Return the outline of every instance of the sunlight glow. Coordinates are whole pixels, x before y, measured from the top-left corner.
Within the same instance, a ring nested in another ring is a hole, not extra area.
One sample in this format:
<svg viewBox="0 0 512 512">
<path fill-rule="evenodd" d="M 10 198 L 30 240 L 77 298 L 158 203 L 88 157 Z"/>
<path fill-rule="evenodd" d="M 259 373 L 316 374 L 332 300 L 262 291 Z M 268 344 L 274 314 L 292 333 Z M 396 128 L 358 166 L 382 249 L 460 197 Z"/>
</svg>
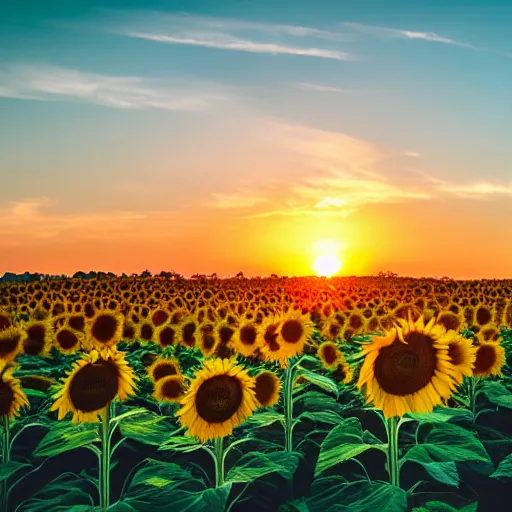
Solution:
<svg viewBox="0 0 512 512">
<path fill-rule="evenodd" d="M 321 276 L 330 277 L 340 271 L 342 265 L 339 259 L 336 255 L 332 254 L 326 254 L 320 256 L 316 258 L 312 266 L 313 270 L 315 271 L 317 276 Z"/>
</svg>

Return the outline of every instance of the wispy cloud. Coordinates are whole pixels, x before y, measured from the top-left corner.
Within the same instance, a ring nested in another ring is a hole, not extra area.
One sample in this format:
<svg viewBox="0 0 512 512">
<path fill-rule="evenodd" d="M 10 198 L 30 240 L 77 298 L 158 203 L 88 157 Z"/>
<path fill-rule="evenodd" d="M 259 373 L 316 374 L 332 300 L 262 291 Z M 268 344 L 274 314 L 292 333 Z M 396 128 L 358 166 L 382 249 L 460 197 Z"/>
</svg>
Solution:
<svg viewBox="0 0 512 512">
<path fill-rule="evenodd" d="M 0 97 L 36 100 L 77 100 L 120 109 L 201 110 L 216 102 L 224 100 L 228 97 L 217 85 L 205 86 L 204 84 L 175 79 L 169 80 L 162 79 L 154 80 L 146 78 L 129 76 L 110 76 L 83 72 L 78 70 L 45 65 L 18 65 L 0 70 Z"/>
<path fill-rule="evenodd" d="M 354 94 L 367 94 L 373 91 L 369 91 L 360 89 L 350 89 L 333 86 L 326 85 L 314 83 L 302 82 L 292 83 L 291 86 L 299 89 L 317 92 L 326 93 Z"/>
<path fill-rule="evenodd" d="M 356 56 L 340 49 L 338 43 L 350 38 L 346 34 L 310 27 L 277 24 L 191 15 L 184 15 L 165 13 L 146 13 L 134 15 L 122 14 L 117 22 L 113 15 L 109 32 L 136 38 L 170 44 L 185 45 L 226 50 L 279 55 L 295 55 L 337 60 L 355 60 Z M 307 40 L 308 45 L 298 44 L 298 40 Z"/>
<path fill-rule="evenodd" d="M 512 182 L 504 184 L 502 183 L 493 183 L 485 181 L 478 181 L 480 182 L 456 184 L 444 182 L 440 185 L 440 189 L 446 193 L 453 195 L 460 198 L 473 199 L 488 199 L 496 195 L 508 196 L 512 197 Z"/>
<path fill-rule="evenodd" d="M 408 151 L 404 153 L 404 155 L 410 157 L 417 158 L 421 157 L 421 154 L 419 152 L 413 151 Z"/>
<path fill-rule="evenodd" d="M 434 32 L 429 32 L 405 30 L 364 24 L 351 22 L 347 22 L 342 24 L 345 28 L 373 36 L 381 38 L 415 39 L 438 43 L 458 46 L 473 49 L 478 49 L 470 44 L 458 41 L 451 38 L 442 36 Z"/>
</svg>

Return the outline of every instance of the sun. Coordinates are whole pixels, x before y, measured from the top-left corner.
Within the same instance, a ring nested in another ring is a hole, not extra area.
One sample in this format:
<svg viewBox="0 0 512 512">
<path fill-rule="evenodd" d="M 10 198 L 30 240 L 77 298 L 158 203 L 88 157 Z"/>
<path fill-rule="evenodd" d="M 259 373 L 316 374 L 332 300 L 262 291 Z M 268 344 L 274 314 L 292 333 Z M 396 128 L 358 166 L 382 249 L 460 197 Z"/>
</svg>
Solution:
<svg viewBox="0 0 512 512">
<path fill-rule="evenodd" d="M 321 276 L 330 277 L 334 275 L 339 272 L 342 266 L 341 262 L 337 256 L 333 254 L 325 254 L 317 257 L 313 263 L 312 267 L 315 272 L 317 276 Z"/>
</svg>

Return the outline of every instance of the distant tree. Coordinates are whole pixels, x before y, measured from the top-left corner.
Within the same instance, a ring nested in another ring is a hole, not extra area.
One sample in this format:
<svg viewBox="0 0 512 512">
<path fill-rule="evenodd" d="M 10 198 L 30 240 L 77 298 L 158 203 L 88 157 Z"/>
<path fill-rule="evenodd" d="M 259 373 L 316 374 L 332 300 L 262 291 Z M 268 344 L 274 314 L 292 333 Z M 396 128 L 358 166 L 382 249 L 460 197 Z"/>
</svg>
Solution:
<svg viewBox="0 0 512 512">
<path fill-rule="evenodd" d="M 140 276 L 142 278 L 147 278 L 152 277 L 152 275 L 150 271 L 146 269 L 146 270 L 143 271 Z"/>
<path fill-rule="evenodd" d="M 382 271 L 382 270 L 377 272 L 376 277 L 391 278 L 393 278 L 398 277 L 398 273 L 387 270 L 388 271 Z"/>
</svg>

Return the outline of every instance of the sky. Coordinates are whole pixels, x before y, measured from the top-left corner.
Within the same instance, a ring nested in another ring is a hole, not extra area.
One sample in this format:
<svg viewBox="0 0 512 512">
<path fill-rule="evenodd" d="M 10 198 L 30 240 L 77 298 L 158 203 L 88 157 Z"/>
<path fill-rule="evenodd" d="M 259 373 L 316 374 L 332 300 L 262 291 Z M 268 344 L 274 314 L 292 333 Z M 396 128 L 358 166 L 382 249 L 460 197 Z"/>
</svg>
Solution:
<svg viewBox="0 0 512 512">
<path fill-rule="evenodd" d="M 372 275 L 384 269 L 408 276 L 448 276 L 460 279 L 512 277 L 512 31 L 511 1 L 395 1 L 299 0 L 283 3 L 271 1 L 55 0 L 35 1 L 3 0 L 0 9 L 0 272 L 71 274 L 78 270 L 125 272 L 173 270 L 187 276 L 196 273 L 227 275 L 313 275 L 312 264 L 317 256 L 334 253 L 342 262 L 341 275 Z"/>
</svg>

